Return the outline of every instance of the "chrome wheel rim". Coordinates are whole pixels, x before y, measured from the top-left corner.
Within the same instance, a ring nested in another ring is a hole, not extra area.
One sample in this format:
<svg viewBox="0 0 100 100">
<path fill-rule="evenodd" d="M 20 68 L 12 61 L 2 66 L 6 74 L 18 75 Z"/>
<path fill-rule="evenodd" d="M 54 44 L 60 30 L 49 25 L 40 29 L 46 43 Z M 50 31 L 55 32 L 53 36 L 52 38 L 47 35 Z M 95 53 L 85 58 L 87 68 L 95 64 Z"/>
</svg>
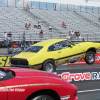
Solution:
<svg viewBox="0 0 100 100">
<path fill-rule="evenodd" d="M 51 63 L 47 63 L 46 66 L 46 71 L 49 72 L 53 72 L 53 64 Z"/>
<path fill-rule="evenodd" d="M 93 54 L 89 54 L 88 58 L 89 62 L 93 62 L 94 61 L 94 57 Z"/>
</svg>

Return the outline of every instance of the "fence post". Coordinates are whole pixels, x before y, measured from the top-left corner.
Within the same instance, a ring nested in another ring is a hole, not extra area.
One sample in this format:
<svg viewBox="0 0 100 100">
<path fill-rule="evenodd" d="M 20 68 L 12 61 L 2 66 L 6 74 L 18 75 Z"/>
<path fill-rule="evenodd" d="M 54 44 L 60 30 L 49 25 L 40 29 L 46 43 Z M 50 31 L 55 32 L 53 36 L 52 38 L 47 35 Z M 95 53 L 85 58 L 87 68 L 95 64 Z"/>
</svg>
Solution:
<svg viewBox="0 0 100 100">
<path fill-rule="evenodd" d="M 93 5 L 92 7 L 92 14 L 93 12 Z"/>
<path fill-rule="evenodd" d="M 61 32 L 60 34 L 60 39 L 61 37 Z"/>
<path fill-rule="evenodd" d="M 47 9 L 47 1 L 46 3 L 46 11 Z"/>
<path fill-rule="evenodd" d="M 8 0 L 7 1 L 7 8 L 8 6 Z"/>
<path fill-rule="evenodd" d="M 87 12 L 87 5 L 86 7 L 86 14 Z"/>
<path fill-rule="evenodd" d="M 40 9 L 40 1 L 39 3 L 39 11 Z"/>
<path fill-rule="evenodd" d="M 95 34 L 95 43 L 96 41 L 96 32 Z"/>
<path fill-rule="evenodd" d="M 31 32 L 30 34 L 30 42 L 31 40 Z"/>
<path fill-rule="evenodd" d="M 32 8 L 32 0 L 31 2 L 31 10 Z"/>
<path fill-rule="evenodd" d="M 68 3 L 67 5 L 67 12 L 68 10 Z"/>
<path fill-rule="evenodd" d="M 80 6 L 80 13 L 81 11 L 81 4 Z"/>
<path fill-rule="evenodd" d="M 51 35 L 51 40 L 52 38 L 52 33 Z"/>
<path fill-rule="evenodd" d="M 87 43 L 88 41 L 88 33 L 87 35 Z"/>
<path fill-rule="evenodd" d="M 74 11 L 75 13 L 75 5 L 73 5 Z"/>
<path fill-rule="evenodd" d="M 16 7 L 16 0 L 15 1 L 15 9 Z"/>
<path fill-rule="evenodd" d="M 24 0 L 23 1 L 23 9 L 24 7 Z"/>
<path fill-rule="evenodd" d="M 19 34 L 19 43 L 20 41 L 20 32 Z"/>
<path fill-rule="evenodd" d="M 60 4 L 60 12 L 61 10 L 61 2 Z"/>
</svg>

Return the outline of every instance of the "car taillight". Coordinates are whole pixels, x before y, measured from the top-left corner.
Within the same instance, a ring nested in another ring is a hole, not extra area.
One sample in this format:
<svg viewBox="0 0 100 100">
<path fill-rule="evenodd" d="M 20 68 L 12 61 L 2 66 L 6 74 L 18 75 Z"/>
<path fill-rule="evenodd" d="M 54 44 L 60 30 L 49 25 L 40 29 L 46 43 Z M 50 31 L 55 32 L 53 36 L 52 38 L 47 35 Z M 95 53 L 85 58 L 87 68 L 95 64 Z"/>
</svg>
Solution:
<svg viewBox="0 0 100 100">
<path fill-rule="evenodd" d="M 28 62 L 26 61 L 23 63 L 26 65 L 28 65 Z"/>
</svg>

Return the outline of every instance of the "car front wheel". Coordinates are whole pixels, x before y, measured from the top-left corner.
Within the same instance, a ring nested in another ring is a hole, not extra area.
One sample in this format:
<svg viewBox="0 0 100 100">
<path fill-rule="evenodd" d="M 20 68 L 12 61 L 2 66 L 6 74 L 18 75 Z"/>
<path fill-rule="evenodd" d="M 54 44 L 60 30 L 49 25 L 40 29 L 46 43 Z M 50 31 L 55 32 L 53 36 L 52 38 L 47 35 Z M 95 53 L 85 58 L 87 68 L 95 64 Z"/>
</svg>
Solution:
<svg viewBox="0 0 100 100">
<path fill-rule="evenodd" d="M 51 96 L 45 95 L 39 95 L 41 96 L 37 96 L 30 100 L 54 100 Z"/>
<path fill-rule="evenodd" d="M 43 66 L 43 70 L 49 72 L 53 72 L 57 69 L 56 68 L 54 61 L 50 60 L 48 60 L 44 62 Z"/>
<path fill-rule="evenodd" d="M 95 61 L 95 53 L 93 51 L 89 51 L 88 53 L 87 51 L 85 58 L 85 62 L 88 64 L 93 64 Z"/>
</svg>

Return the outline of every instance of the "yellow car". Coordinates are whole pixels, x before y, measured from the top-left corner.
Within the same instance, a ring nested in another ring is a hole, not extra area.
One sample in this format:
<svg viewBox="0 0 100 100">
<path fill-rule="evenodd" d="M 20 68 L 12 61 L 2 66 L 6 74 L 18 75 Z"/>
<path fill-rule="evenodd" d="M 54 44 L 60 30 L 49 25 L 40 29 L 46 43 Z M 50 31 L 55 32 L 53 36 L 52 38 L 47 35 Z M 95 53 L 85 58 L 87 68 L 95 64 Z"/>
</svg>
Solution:
<svg viewBox="0 0 100 100">
<path fill-rule="evenodd" d="M 81 59 L 85 59 L 86 63 L 89 64 L 93 64 L 95 61 L 95 54 L 98 50 L 99 52 L 100 44 L 100 43 L 86 42 L 78 43 L 74 44 L 69 41 L 66 39 L 49 39 L 51 40 L 47 40 L 40 42 L 39 42 L 26 49 L 22 52 L 20 54 L 13 56 L 15 57 L 10 58 L 11 64 L 12 66 L 21 67 L 27 67 L 35 69 L 41 69 L 48 72 L 52 72 L 56 70 L 56 66 L 66 63 L 71 62 L 69 63 L 74 63 L 76 61 L 80 61 Z"/>
</svg>

